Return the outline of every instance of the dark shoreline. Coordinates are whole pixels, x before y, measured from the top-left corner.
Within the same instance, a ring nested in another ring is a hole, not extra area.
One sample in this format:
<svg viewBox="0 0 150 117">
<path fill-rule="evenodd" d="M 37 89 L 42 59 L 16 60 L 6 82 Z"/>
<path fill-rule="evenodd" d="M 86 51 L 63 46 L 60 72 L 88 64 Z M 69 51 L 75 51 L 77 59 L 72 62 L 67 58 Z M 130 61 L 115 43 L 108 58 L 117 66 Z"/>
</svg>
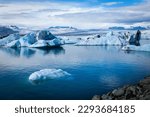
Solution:
<svg viewBox="0 0 150 117">
<path fill-rule="evenodd" d="M 112 90 L 114 91 L 109 92 L 106 94 L 100 95 L 102 96 L 98 95 L 93 96 L 92 100 L 150 100 L 150 76 L 146 77 L 143 80 L 139 81 L 139 83 L 132 85 L 127 85 L 117 89 Z"/>
</svg>

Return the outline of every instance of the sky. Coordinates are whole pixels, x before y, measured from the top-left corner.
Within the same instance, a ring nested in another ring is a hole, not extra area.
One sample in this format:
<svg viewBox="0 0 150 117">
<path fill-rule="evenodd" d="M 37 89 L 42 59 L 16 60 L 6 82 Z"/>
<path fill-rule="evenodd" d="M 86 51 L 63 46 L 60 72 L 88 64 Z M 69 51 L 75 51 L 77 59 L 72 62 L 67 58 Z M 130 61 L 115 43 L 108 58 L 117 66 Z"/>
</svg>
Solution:
<svg viewBox="0 0 150 117">
<path fill-rule="evenodd" d="M 122 26 L 126 27 L 135 26 L 146 26 L 150 25 L 150 0 L 21 0 L 0 0 L 0 25 L 13 25 L 31 27 L 35 27 L 44 28 L 52 26 L 72 26 L 78 28 L 82 28 L 82 29 L 86 28 L 90 29 L 91 28 L 106 28 L 114 26 Z"/>
</svg>

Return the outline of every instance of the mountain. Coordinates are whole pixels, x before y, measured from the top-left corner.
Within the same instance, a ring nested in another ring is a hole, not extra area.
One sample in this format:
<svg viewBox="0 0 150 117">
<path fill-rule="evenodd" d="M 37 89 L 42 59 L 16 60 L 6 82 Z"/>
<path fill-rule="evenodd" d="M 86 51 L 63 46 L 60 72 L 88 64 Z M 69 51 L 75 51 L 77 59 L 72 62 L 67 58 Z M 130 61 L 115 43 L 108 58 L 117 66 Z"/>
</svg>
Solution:
<svg viewBox="0 0 150 117">
<path fill-rule="evenodd" d="M 19 31 L 18 32 L 17 27 L 7 26 L 0 26 L 0 39 L 4 37 L 6 37 L 10 35 L 11 34 L 18 33 Z"/>
<path fill-rule="evenodd" d="M 137 26 L 136 27 L 132 26 L 131 27 L 127 29 L 132 30 L 147 30 L 147 27 Z"/>
<path fill-rule="evenodd" d="M 59 34 L 71 32 L 74 32 L 78 30 L 77 28 L 66 26 L 56 26 L 52 27 L 49 27 L 48 30 L 54 34 Z"/>
<path fill-rule="evenodd" d="M 113 26 L 115 27 L 110 27 L 107 29 L 114 30 L 149 30 L 150 28 L 150 26 L 145 27 L 141 26 L 132 26 L 128 28 L 126 28 L 122 26 Z"/>
<path fill-rule="evenodd" d="M 115 26 L 113 27 L 109 27 L 109 29 L 114 30 L 125 30 L 125 28 L 123 27 L 119 27 Z"/>
<path fill-rule="evenodd" d="M 10 26 L 6 26 L 6 27 L 11 29 L 15 31 L 18 31 L 19 33 L 20 28 L 14 25 L 8 25 Z"/>
</svg>

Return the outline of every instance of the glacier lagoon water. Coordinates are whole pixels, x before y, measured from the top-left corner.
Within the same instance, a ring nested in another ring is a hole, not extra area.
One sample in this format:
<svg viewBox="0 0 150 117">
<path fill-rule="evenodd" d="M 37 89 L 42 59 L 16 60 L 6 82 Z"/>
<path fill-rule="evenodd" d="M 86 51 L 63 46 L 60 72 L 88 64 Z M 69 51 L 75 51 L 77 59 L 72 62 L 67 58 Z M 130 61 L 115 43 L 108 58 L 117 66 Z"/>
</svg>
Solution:
<svg viewBox="0 0 150 117">
<path fill-rule="evenodd" d="M 133 52 L 135 51 L 127 52 L 121 51 L 121 47 L 107 46 L 108 47 L 94 46 L 81 46 L 65 45 L 60 48 L 46 49 L 34 49 L 24 48 L 18 49 L 4 48 L 0 48 L 0 99 L 49 99 L 71 99 L 86 99 L 84 100 L 90 99 L 96 94 L 102 94 L 112 90 L 115 88 L 120 87 L 127 84 L 132 84 L 136 83 L 141 79 L 142 79 L 146 76 L 150 75 L 150 52 Z M 30 74 L 34 72 L 45 68 L 52 69 L 61 69 L 71 74 L 73 76 L 69 79 L 67 78 L 59 79 L 51 79 L 35 83 L 30 82 L 28 78 L 29 78 Z"/>
</svg>

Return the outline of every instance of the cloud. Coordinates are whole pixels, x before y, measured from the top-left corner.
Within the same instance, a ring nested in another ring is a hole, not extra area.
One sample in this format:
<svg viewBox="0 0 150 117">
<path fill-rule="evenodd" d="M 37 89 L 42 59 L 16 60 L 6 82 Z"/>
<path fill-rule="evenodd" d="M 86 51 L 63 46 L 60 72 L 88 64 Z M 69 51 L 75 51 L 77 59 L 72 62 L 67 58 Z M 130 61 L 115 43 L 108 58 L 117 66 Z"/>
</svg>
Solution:
<svg viewBox="0 0 150 117">
<path fill-rule="evenodd" d="M 145 2 L 137 4 L 135 4 L 131 6 L 111 7 L 106 7 L 104 6 L 109 6 L 117 4 L 122 4 L 117 2 L 112 2 L 106 3 L 102 5 L 93 7 L 86 7 L 79 4 L 66 3 L 52 2 L 36 2 L 16 3 L 4 4 L 0 4 L 0 24 L 7 25 L 9 24 L 14 25 L 22 25 L 30 27 L 36 26 L 39 27 L 46 27 L 60 25 L 64 26 L 64 25 L 77 27 L 80 28 L 99 28 L 112 26 L 116 25 L 120 26 L 141 25 L 150 25 L 150 12 L 149 14 L 150 3 L 149 1 L 145 1 Z M 6 7 L 1 7 L 1 6 L 5 6 Z"/>
<path fill-rule="evenodd" d="M 8 7 L 5 5 L 0 4 L 0 8 L 4 7 Z"/>
<path fill-rule="evenodd" d="M 111 6 L 121 4 L 125 2 L 106 2 L 101 4 L 103 6 Z"/>
<path fill-rule="evenodd" d="M 141 25 L 145 24 L 150 25 L 150 13 L 147 11 L 150 6 L 150 4 L 148 4 L 142 3 L 142 4 L 131 6 L 126 7 L 108 8 L 102 7 L 100 8 L 92 9 L 86 12 L 74 13 L 71 14 L 70 12 L 68 15 L 68 13 L 61 15 L 56 16 L 59 18 L 67 19 L 68 22 L 82 22 L 82 26 L 87 26 L 87 24 L 92 24 L 93 22 L 93 26 L 98 27 L 102 26 L 106 26 L 108 27 L 112 25 L 136 25 L 141 23 Z"/>
</svg>

